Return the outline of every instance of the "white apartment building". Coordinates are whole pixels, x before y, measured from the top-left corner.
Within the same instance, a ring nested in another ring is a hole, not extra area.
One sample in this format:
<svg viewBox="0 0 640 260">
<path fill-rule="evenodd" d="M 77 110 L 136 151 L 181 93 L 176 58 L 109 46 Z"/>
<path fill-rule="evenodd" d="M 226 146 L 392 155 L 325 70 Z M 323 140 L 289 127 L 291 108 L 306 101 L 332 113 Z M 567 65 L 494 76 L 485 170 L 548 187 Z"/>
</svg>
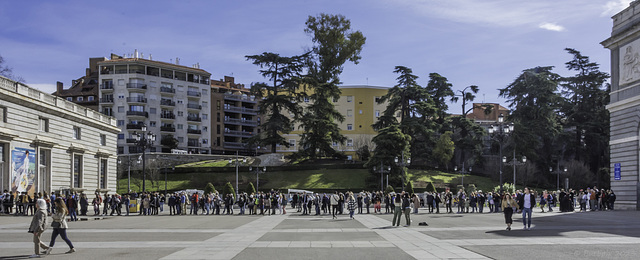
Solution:
<svg viewBox="0 0 640 260">
<path fill-rule="evenodd" d="M 15 192 L 25 192 L 32 194 L 39 192 L 47 192 L 86 191 L 90 193 L 97 191 L 103 192 L 116 190 L 116 143 L 117 133 L 121 131 L 116 126 L 116 120 L 112 117 L 52 95 L 47 94 L 28 86 L 0 76 L 0 189 Z"/>
<path fill-rule="evenodd" d="M 117 120 L 117 125 L 121 130 L 118 136 L 117 147 L 119 154 L 130 154 L 142 152 L 137 149 L 134 133 L 139 133 L 144 125 L 151 132 L 157 136 L 156 141 L 148 152 L 170 152 L 175 149 L 201 154 L 207 154 L 211 152 L 210 113 L 211 90 L 210 81 L 210 73 L 195 66 L 189 67 L 171 63 L 156 61 L 139 57 L 137 51 L 132 57 L 126 58 L 112 54 L 110 59 L 98 62 L 100 90 L 99 108 L 102 113 L 114 116 Z M 177 147 L 169 147 L 163 144 L 162 139 L 173 138 L 178 141 Z"/>
</svg>

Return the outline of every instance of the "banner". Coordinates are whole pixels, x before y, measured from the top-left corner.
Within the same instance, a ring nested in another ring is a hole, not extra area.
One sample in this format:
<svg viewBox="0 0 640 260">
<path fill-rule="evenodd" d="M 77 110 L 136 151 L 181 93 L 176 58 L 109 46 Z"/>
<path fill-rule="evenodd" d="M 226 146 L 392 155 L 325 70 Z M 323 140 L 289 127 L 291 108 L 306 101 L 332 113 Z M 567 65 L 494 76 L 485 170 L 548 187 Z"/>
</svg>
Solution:
<svg viewBox="0 0 640 260">
<path fill-rule="evenodd" d="M 31 149 L 19 148 L 13 148 L 11 155 L 11 161 L 13 164 L 13 170 L 10 177 L 11 179 L 11 191 L 15 193 L 27 192 L 29 194 L 33 194 L 35 191 L 34 180 L 35 182 L 35 150 Z"/>
</svg>

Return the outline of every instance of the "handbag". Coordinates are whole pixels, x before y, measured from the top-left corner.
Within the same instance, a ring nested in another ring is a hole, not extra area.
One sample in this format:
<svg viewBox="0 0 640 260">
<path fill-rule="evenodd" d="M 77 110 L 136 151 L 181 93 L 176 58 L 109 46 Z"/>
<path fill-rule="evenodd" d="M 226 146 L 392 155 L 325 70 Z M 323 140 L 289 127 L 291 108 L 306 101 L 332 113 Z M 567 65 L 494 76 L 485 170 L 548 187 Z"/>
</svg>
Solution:
<svg viewBox="0 0 640 260">
<path fill-rule="evenodd" d="M 59 228 L 61 227 L 61 223 L 57 221 L 53 221 L 51 225 L 53 229 L 54 228 Z"/>
</svg>

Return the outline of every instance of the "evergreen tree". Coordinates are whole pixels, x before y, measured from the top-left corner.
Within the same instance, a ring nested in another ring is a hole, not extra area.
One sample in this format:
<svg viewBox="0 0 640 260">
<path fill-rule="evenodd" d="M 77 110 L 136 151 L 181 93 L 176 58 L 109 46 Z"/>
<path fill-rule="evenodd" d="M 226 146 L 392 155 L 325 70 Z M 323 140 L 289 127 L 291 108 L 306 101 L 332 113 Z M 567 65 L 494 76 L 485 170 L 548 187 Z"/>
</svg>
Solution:
<svg viewBox="0 0 640 260">
<path fill-rule="evenodd" d="M 433 98 L 434 102 L 436 118 L 435 119 L 440 128 L 441 128 L 444 123 L 447 116 L 448 105 L 447 104 L 447 99 L 451 99 L 455 97 L 455 94 L 452 89 L 452 84 L 448 82 L 447 78 L 442 76 L 437 73 L 429 73 L 429 81 L 426 88 L 429 95 Z"/>
<path fill-rule="evenodd" d="M 365 167 L 370 169 L 371 175 L 366 179 L 367 187 L 371 189 L 382 189 L 379 169 L 373 170 L 374 167 L 389 166 L 395 165 L 394 159 L 401 154 L 409 154 L 408 150 L 411 137 L 402 133 L 399 128 L 398 124 L 394 124 L 380 130 L 376 136 L 371 141 L 376 144 L 373 155 L 365 165 Z M 389 183 L 394 186 L 402 186 L 402 179 L 403 169 L 400 167 L 392 167 L 389 173 Z"/>
<path fill-rule="evenodd" d="M 394 186 L 388 185 L 387 185 L 384 191 L 385 194 L 388 194 L 395 191 L 393 187 Z"/>
<path fill-rule="evenodd" d="M 204 193 L 205 195 L 208 194 L 213 193 L 215 192 L 215 188 L 213 184 L 209 182 L 209 184 L 208 182 L 204 189 Z"/>
<path fill-rule="evenodd" d="M 453 156 L 455 147 L 454 143 L 451 139 L 452 133 L 448 131 L 441 135 L 440 135 L 439 139 L 436 144 L 433 153 L 434 158 L 439 164 L 448 168 L 449 163 Z"/>
<path fill-rule="evenodd" d="M 412 186 L 412 181 L 408 181 L 406 185 L 405 190 L 407 192 L 411 195 L 412 194 L 414 194 L 414 190 Z M 416 206 L 418 205 L 414 206 L 414 207 L 418 207 Z"/>
<path fill-rule="evenodd" d="M 437 191 L 435 187 L 432 182 L 428 182 L 427 186 L 426 187 L 426 191 L 429 192 L 437 192 Z"/>
<path fill-rule="evenodd" d="M 254 186 L 252 182 L 249 182 L 247 185 L 247 186 L 246 190 L 247 194 L 255 194 L 256 192 L 255 186 Z"/>
<path fill-rule="evenodd" d="M 233 198 L 234 196 L 234 202 L 236 198 L 236 194 L 234 189 L 230 182 L 227 182 L 224 187 L 223 190 L 223 196 L 227 196 L 227 194 L 232 194 Z"/>
<path fill-rule="evenodd" d="M 332 147 L 333 142 L 344 143 L 347 138 L 340 133 L 339 122 L 344 122 L 344 116 L 336 110 L 333 101 L 339 99 L 341 92 L 338 86 L 340 82 L 339 75 L 343 72 L 344 64 L 348 61 L 357 64 L 361 57 L 360 53 L 366 39 L 360 31 L 352 31 L 350 21 L 341 15 L 321 14 L 317 17 L 309 16 L 305 30 L 311 37 L 314 44 L 312 48 L 310 57 L 307 61 L 308 73 L 305 79 L 305 86 L 310 88 L 314 91 L 310 96 L 311 103 L 306 109 L 300 122 L 304 132 L 301 137 L 300 144 L 302 155 L 314 159 L 322 155 L 329 156 L 336 156 L 336 151 Z"/>
</svg>

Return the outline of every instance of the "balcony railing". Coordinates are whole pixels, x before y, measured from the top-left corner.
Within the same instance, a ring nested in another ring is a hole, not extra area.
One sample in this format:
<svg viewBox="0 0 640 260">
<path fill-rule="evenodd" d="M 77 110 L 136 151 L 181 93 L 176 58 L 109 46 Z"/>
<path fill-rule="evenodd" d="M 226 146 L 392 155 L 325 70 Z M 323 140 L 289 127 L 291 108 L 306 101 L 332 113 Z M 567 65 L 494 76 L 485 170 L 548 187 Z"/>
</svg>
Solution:
<svg viewBox="0 0 640 260">
<path fill-rule="evenodd" d="M 195 129 L 187 129 L 187 133 L 190 134 L 201 134 L 202 132 L 201 130 Z"/>
<path fill-rule="evenodd" d="M 142 83 L 127 83 L 126 86 L 129 89 L 147 89 L 147 85 Z"/>
<path fill-rule="evenodd" d="M 148 112 L 142 111 L 127 111 L 127 116 L 135 116 L 148 117 Z"/>
<path fill-rule="evenodd" d="M 175 106 L 176 103 L 174 101 L 170 100 L 161 100 L 160 105 L 165 106 Z"/>
<path fill-rule="evenodd" d="M 190 147 L 201 147 L 201 144 L 197 142 L 189 142 L 186 144 Z"/>
<path fill-rule="evenodd" d="M 100 85 L 100 89 L 105 90 L 113 90 L 113 83 L 104 83 Z"/>
<path fill-rule="evenodd" d="M 127 124 L 126 127 L 128 129 L 134 129 L 141 130 L 143 126 L 142 124 Z"/>
<path fill-rule="evenodd" d="M 240 119 L 230 118 L 225 118 L 224 121 L 226 123 L 239 124 L 251 126 L 257 126 L 257 121 L 251 120 Z"/>
<path fill-rule="evenodd" d="M 224 111 L 227 112 L 234 112 L 252 114 L 257 114 L 257 110 L 248 108 L 233 106 L 228 106 L 228 105 L 224 107 Z"/>
<path fill-rule="evenodd" d="M 131 143 L 136 143 L 137 141 L 136 139 L 132 138 L 127 138 L 126 141 L 126 143 L 130 144 Z"/>
<path fill-rule="evenodd" d="M 229 100 L 235 100 L 240 101 L 251 102 L 255 103 L 256 101 L 256 99 L 254 97 L 250 96 L 245 96 L 229 94 L 224 94 L 224 99 Z"/>
<path fill-rule="evenodd" d="M 230 136 L 236 136 L 247 137 L 251 137 L 253 136 L 253 132 L 240 131 L 232 130 L 227 130 L 223 132 L 225 133 L 223 134 Z"/>
<path fill-rule="evenodd" d="M 128 97 L 126 98 L 127 102 L 134 103 L 146 103 L 147 101 L 147 99 L 143 97 Z"/>
<path fill-rule="evenodd" d="M 198 110 L 202 108 L 202 106 L 197 104 L 192 104 L 188 103 L 187 106 L 187 108 L 192 109 L 198 109 Z"/>
<path fill-rule="evenodd" d="M 175 132 L 176 128 L 175 130 L 175 127 L 171 126 L 161 126 L 160 129 L 161 131 L 166 132 Z"/>
<path fill-rule="evenodd" d="M 202 117 L 188 116 L 187 119 L 189 121 L 201 122 L 202 119 L 200 118 Z"/>
<path fill-rule="evenodd" d="M 163 113 L 162 115 L 161 113 L 161 118 L 164 119 L 175 119 L 175 114 L 171 113 Z"/>
<path fill-rule="evenodd" d="M 113 97 L 109 97 L 111 98 L 100 98 L 99 102 L 102 103 L 113 103 L 114 101 Z"/>
<path fill-rule="evenodd" d="M 175 93 L 175 89 L 167 87 L 161 87 L 160 90 L 160 92 L 165 93 L 170 93 L 174 94 Z"/>
<path fill-rule="evenodd" d="M 243 148 L 247 145 L 245 143 L 235 142 L 224 142 L 224 148 Z"/>
<path fill-rule="evenodd" d="M 193 91 L 187 91 L 187 96 L 198 97 L 202 96 L 201 95 L 201 92 Z"/>
</svg>

